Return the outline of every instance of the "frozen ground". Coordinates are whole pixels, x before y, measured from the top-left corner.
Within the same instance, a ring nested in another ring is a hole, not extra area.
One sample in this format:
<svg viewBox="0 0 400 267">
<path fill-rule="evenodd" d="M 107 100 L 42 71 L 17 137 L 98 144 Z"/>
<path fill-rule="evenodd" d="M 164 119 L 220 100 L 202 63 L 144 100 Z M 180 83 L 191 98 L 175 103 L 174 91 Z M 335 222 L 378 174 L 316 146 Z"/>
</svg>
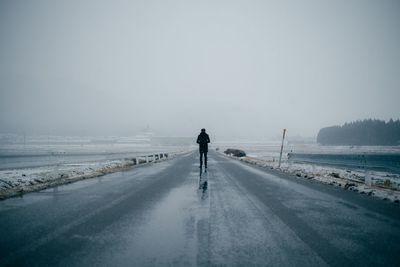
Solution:
<svg viewBox="0 0 400 267">
<path fill-rule="evenodd" d="M 363 196 L 307 180 L 299 179 L 225 158 L 210 150 L 208 173 L 199 169 L 199 153 L 193 153 L 153 165 L 107 175 L 99 179 L 91 179 L 6 200 L 0 202 L 0 266 L 312 266 L 398 266 L 400 246 L 400 218 L 399 205 Z"/>
</svg>

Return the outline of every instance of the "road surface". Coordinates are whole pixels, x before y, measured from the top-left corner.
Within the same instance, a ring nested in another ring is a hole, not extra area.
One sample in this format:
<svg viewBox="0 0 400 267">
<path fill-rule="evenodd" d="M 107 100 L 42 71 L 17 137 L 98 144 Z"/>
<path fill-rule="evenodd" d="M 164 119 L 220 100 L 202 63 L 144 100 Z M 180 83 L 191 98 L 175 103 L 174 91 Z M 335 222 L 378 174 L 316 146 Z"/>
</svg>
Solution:
<svg viewBox="0 0 400 267">
<path fill-rule="evenodd" d="M 211 152 L 209 156 L 209 171 L 200 175 L 197 152 L 192 154 L 159 163 L 26 195 L 0 202 L 0 266 L 395 266 L 400 264 L 400 209 L 398 205 L 314 182 L 251 166 Z"/>
</svg>

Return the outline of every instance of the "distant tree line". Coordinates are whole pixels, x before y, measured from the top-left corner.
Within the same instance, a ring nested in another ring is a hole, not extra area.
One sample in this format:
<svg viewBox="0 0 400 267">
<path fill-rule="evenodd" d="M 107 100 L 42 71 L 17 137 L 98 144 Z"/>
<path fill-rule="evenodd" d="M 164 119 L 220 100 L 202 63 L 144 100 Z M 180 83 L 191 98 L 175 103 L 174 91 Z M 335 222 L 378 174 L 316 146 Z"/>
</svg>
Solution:
<svg viewBox="0 0 400 267">
<path fill-rule="evenodd" d="M 380 120 L 367 119 L 367 120 L 351 122 L 352 123 L 346 123 L 342 126 L 334 126 L 322 128 L 319 132 L 317 138 L 317 143 L 324 145 L 400 145 L 400 120 L 393 121 L 391 118 L 388 122 Z"/>
</svg>

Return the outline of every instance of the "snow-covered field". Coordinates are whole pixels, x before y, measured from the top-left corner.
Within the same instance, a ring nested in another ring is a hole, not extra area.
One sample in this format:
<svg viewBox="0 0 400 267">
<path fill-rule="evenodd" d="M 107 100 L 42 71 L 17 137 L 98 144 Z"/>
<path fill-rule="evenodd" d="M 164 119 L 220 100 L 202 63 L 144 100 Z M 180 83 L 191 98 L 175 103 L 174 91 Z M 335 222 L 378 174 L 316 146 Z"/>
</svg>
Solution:
<svg viewBox="0 0 400 267">
<path fill-rule="evenodd" d="M 155 154 L 139 156 L 134 158 L 130 158 L 115 160 L 111 160 L 96 162 L 70 163 L 51 166 L 46 166 L 29 168 L 25 168 L 2 170 L 0 172 L 0 199 L 22 194 L 23 193 L 41 190 L 50 187 L 73 182 L 79 180 L 100 176 L 105 174 L 124 170 L 136 166 L 151 163 L 155 163 L 175 157 L 187 151 L 179 151 L 181 152 Z"/>
<path fill-rule="evenodd" d="M 165 160 L 186 152 L 193 148 L 185 146 L 172 146 L 152 145 L 149 140 L 144 137 L 136 138 L 91 138 L 69 137 L 43 136 L 24 138 L 20 136 L 0 136 L 0 172 L 0 199 L 46 188 L 76 181 L 130 168 L 137 165 Z"/>
<path fill-rule="evenodd" d="M 115 137 L 101 138 L 92 138 L 45 136 L 24 138 L 20 136 L 0 136 L 0 198 L 16 195 L 78 180 L 97 176 L 124 169 L 146 162 L 145 155 L 166 154 L 170 157 L 189 150 L 195 149 L 195 146 L 172 146 L 152 145 L 150 139 L 145 136 L 134 138 L 119 138 Z M 400 146 L 390 147 L 371 147 L 321 146 L 314 144 L 285 144 L 282 163 L 280 170 L 302 178 L 312 179 L 362 193 L 378 196 L 396 201 L 400 199 L 398 195 L 400 191 L 400 175 L 394 173 L 365 170 L 354 168 L 342 168 L 312 164 L 304 164 L 289 162 L 287 157 L 288 153 L 353 154 L 372 153 L 400 153 Z M 259 142 L 221 143 L 211 144 L 212 148 L 220 148 L 221 153 L 227 148 L 238 148 L 244 150 L 248 156 L 242 160 L 265 167 L 277 169 L 280 149 L 280 142 Z M 158 157 L 158 161 L 166 158 Z M 155 158 L 148 158 L 152 162 Z"/>
<path fill-rule="evenodd" d="M 383 154 L 400 154 L 400 146 L 324 146 L 313 143 L 295 143 L 285 142 L 282 157 L 283 160 L 287 160 L 288 153 L 323 154 L 366 154 L 364 153 L 372 154 L 376 153 Z M 248 156 L 270 161 L 276 161 L 279 159 L 281 142 L 277 141 L 275 142 L 235 142 L 225 143 L 221 142 L 217 144 L 214 144 L 214 147 L 218 147 L 222 150 L 229 148 L 235 148 L 244 150 Z"/>
</svg>

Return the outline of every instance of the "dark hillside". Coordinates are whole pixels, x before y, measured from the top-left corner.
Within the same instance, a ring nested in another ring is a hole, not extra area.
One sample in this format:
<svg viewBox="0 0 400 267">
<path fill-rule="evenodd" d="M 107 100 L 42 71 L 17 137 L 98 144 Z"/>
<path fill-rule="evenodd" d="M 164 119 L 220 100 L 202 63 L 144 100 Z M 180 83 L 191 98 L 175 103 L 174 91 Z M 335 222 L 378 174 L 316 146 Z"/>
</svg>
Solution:
<svg viewBox="0 0 400 267">
<path fill-rule="evenodd" d="M 400 145 L 400 120 L 393 121 L 392 119 L 387 122 L 381 120 L 377 120 L 367 119 L 369 120 L 358 121 L 344 124 L 343 126 L 334 126 L 322 128 L 319 132 L 317 138 L 317 142 L 323 145 Z"/>
</svg>

